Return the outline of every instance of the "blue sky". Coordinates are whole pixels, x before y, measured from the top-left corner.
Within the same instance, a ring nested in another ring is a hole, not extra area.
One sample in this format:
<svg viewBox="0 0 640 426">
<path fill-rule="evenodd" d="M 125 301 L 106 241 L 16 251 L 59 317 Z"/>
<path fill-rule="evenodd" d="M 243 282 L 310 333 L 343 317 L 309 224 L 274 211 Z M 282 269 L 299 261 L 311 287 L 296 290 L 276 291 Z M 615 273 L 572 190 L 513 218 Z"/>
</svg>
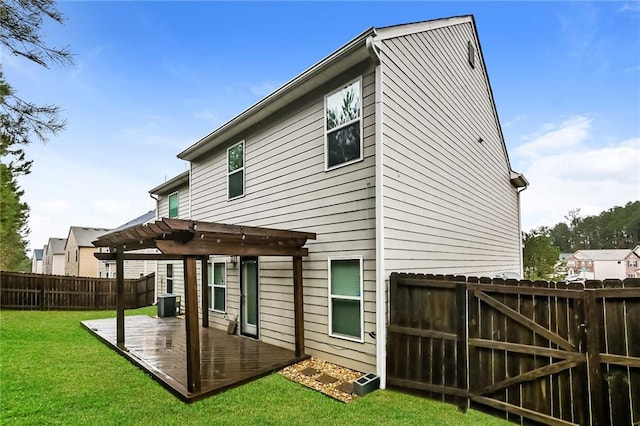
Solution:
<svg viewBox="0 0 640 426">
<path fill-rule="evenodd" d="M 47 25 L 45 38 L 51 45 L 68 45 L 75 54 L 75 67 L 43 69 L 0 51 L 5 76 L 21 97 L 39 103 L 56 103 L 69 123 L 66 131 L 52 138 L 47 144 L 33 143 L 26 152 L 35 162 L 32 173 L 20 180 L 31 209 L 31 248 L 41 248 L 49 237 L 65 237 L 69 226 L 115 227 L 155 207 L 148 190 L 183 171 L 188 167 L 175 155 L 368 28 L 467 14 L 474 14 L 513 170 L 524 173 L 532 185 L 522 195 L 522 221 L 524 230 L 561 221 L 570 209 L 580 208 L 583 214 L 594 214 L 611 207 L 640 199 L 640 3 L 636 2 L 353 2 L 61 2 L 59 6 L 67 20 L 64 26 Z"/>
</svg>

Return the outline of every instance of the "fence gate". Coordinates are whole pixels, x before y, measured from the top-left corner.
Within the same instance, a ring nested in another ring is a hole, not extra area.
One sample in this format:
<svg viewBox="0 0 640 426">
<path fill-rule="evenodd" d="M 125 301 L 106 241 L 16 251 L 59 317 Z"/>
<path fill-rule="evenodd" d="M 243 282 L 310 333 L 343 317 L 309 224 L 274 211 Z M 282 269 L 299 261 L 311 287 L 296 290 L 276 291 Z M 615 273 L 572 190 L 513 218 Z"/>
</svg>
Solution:
<svg viewBox="0 0 640 426">
<path fill-rule="evenodd" d="M 514 286 L 492 285 L 489 279 L 486 283 L 468 284 L 469 396 L 471 400 L 503 411 L 549 424 L 589 424 L 589 407 L 590 399 L 587 370 L 587 356 L 581 351 L 585 346 L 585 320 L 582 314 L 582 291 L 566 288 L 549 288 L 548 283 L 532 283 L 523 281 Z"/>
<path fill-rule="evenodd" d="M 432 397 L 467 407 L 469 402 L 498 411 L 509 420 L 524 421 L 531 420 L 548 424 L 634 425 L 640 421 L 640 279 L 587 282 L 586 288 L 579 284 L 539 282 L 393 273 L 391 278 L 387 357 L 387 382 L 391 386 L 423 392 Z"/>
</svg>

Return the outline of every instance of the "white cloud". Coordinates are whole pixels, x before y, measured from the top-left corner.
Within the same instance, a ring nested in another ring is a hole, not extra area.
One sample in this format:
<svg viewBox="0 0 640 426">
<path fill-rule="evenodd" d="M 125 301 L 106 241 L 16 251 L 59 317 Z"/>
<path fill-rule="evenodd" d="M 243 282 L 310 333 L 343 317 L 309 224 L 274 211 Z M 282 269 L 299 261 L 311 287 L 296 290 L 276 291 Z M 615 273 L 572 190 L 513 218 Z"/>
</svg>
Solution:
<svg viewBox="0 0 640 426">
<path fill-rule="evenodd" d="M 532 135 L 524 138 L 532 140 L 521 145 L 515 149 L 514 154 L 521 157 L 536 157 L 554 152 L 562 152 L 568 148 L 573 147 L 583 142 L 587 136 L 591 123 L 589 118 L 581 116 L 577 116 L 569 119 L 559 125 L 549 123 L 542 125 L 542 133 Z"/>
<path fill-rule="evenodd" d="M 524 173 L 531 185 L 522 195 L 522 218 L 524 230 L 544 225 L 552 226 L 561 221 L 570 210 L 580 208 L 583 215 L 597 214 L 611 207 L 640 199 L 640 137 L 597 146 L 592 143 L 591 120 L 581 117 L 575 117 L 561 123 L 551 130 L 541 132 L 538 136 L 514 150 L 514 168 Z"/>
<path fill-rule="evenodd" d="M 636 72 L 640 71 L 640 65 L 636 65 L 625 69 L 624 71 L 625 73 L 632 72 Z"/>
</svg>

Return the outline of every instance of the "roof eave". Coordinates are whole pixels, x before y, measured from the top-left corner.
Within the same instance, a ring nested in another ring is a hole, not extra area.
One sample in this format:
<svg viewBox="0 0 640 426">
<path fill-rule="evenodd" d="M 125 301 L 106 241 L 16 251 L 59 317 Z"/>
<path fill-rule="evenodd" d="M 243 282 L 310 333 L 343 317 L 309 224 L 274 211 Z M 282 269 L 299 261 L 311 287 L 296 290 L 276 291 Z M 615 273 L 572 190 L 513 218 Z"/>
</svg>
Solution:
<svg viewBox="0 0 640 426">
<path fill-rule="evenodd" d="M 168 193 L 184 184 L 189 182 L 189 169 L 150 190 L 149 191 L 150 194 L 160 195 Z"/>
<path fill-rule="evenodd" d="M 523 174 L 511 170 L 510 173 L 510 179 L 511 183 L 516 189 L 520 189 L 524 190 L 525 189 L 529 186 L 529 182 L 528 181 L 524 176 Z"/>
<path fill-rule="evenodd" d="M 375 34 L 376 30 L 372 27 L 356 37 L 339 49 L 303 72 L 266 97 L 177 155 L 178 158 L 188 161 L 192 161 L 229 138 L 245 130 L 291 102 L 297 99 L 305 93 L 327 81 L 333 76 L 338 74 L 374 55 L 371 44 L 366 41 Z"/>
</svg>

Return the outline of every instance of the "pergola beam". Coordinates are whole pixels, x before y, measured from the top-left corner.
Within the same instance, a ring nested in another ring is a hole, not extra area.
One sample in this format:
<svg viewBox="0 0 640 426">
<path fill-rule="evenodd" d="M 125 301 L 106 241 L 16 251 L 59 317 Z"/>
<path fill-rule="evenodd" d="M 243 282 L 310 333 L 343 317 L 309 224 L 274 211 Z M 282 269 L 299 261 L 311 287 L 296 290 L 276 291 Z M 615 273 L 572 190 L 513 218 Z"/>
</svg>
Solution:
<svg viewBox="0 0 640 426">
<path fill-rule="evenodd" d="M 182 255 L 167 255 L 160 253 L 126 253 L 127 252 L 123 253 L 123 260 L 139 260 L 160 261 L 158 260 L 171 261 L 169 260 L 179 261 L 183 260 L 184 256 Z M 111 260 L 116 260 L 117 254 L 115 253 L 94 253 L 94 257 L 100 260 L 108 261 Z"/>
<path fill-rule="evenodd" d="M 226 255 L 249 256 L 308 256 L 308 249 L 303 247 L 294 247 L 263 245 L 251 245 L 251 243 L 238 244 L 224 243 L 218 243 L 214 240 L 199 239 L 195 239 L 187 243 L 183 243 L 167 240 L 157 240 L 156 247 L 165 254 L 174 255 Z"/>
</svg>

